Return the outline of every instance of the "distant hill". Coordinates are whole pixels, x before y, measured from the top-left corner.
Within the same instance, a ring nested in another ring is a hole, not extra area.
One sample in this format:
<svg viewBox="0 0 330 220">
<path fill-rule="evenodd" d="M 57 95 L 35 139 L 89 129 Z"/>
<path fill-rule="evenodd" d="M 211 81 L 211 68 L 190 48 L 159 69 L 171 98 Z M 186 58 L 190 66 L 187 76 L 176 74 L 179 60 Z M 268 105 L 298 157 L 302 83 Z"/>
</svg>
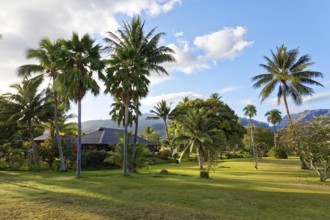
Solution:
<svg viewBox="0 0 330 220">
<path fill-rule="evenodd" d="M 116 122 L 115 122 L 110 119 L 105 119 L 107 120 L 93 120 L 82 122 L 82 129 L 84 133 L 89 133 L 94 131 L 101 127 L 115 128 L 119 128 L 123 129 L 123 126 L 118 126 Z M 148 113 L 146 113 L 139 117 L 139 120 L 138 133 L 140 133 L 143 131 L 144 127 L 149 126 L 151 127 L 161 136 L 165 135 L 165 128 L 164 124 L 162 120 L 147 120 L 147 117 L 152 115 Z M 135 128 L 130 126 L 129 130 L 133 131 Z"/>
<path fill-rule="evenodd" d="M 164 124 L 162 120 L 147 120 L 146 118 L 152 114 L 147 113 L 142 115 L 139 119 L 139 123 L 138 132 L 140 133 L 143 131 L 144 127 L 149 126 L 153 128 L 161 137 L 165 135 L 165 128 Z M 118 126 L 113 120 L 108 119 L 106 120 L 94 120 L 82 122 L 82 129 L 85 133 L 89 133 L 96 130 L 101 127 L 118 128 L 123 128 L 122 126 Z M 330 118 L 330 109 L 318 109 L 316 110 L 307 110 L 301 113 L 291 114 L 292 119 L 299 122 L 309 121 L 315 116 L 326 116 Z M 266 128 L 271 129 L 272 125 L 267 123 L 258 121 L 256 120 L 252 120 L 254 125 L 259 128 Z M 285 127 L 288 122 L 287 116 L 284 116 L 279 126 L 275 127 L 278 129 L 279 128 Z M 239 118 L 239 122 L 244 126 L 249 126 L 250 122 L 248 118 Z M 128 129 L 134 131 L 134 126 Z"/>
</svg>

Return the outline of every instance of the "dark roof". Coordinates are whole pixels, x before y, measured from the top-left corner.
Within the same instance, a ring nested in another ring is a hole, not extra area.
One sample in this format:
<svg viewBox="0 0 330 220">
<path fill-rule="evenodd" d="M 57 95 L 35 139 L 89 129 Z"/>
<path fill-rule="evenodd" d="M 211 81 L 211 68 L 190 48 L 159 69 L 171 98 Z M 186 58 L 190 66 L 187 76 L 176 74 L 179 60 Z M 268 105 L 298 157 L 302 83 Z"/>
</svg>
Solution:
<svg viewBox="0 0 330 220">
<path fill-rule="evenodd" d="M 89 144 L 93 145 L 98 144 L 117 144 L 119 140 L 119 138 L 117 135 L 117 133 L 124 135 L 124 130 L 121 129 L 107 128 L 102 127 L 98 129 L 98 130 L 85 135 L 82 138 L 82 144 Z M 150 146 L 157 146 L 157 144 L 148 141 L 138 136 L 137 139 L 138 144 L 144 144 Z M 134 135 L 131 135 L 129 143 L 133 144 L 134 139 Z"/>
</svg>

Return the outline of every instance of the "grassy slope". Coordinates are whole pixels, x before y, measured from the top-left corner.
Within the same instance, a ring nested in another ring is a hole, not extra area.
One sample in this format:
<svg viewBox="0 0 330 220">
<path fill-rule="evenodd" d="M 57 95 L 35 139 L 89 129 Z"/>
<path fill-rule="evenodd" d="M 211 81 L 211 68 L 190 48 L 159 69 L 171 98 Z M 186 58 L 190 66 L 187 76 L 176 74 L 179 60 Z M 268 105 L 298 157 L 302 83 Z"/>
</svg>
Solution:
<svg viewBox="0 0 330 220">
<path fill-rule="evenodd" d="M 264 159 L 260 165 L 260 170 L 254 170 L 252 162 L 248 159 L 232 159 L 219 163 L 214 172 L 210 173 L 212 179 L 208 180 L 198 179 L 197 164 L 189 162 L 180 165 L 176 164 L 157 165 L 153 166 L 139 174 L 134 174 L 127 177 L 122 176 L 119 170 L 113 171 L 89 171 L 83 172 L 83 178 L 76 179 L 73 172 L 66 173 L 44 172 L 40 173 L 24 172 L 0 172 L 0 219 L 7 219 L 327 219 L 330 214 L 330 182 L 321 183 L 313 172 L 299 169 L 299 163 L 297 159 L 281 160 Z M 172 175 L 162 176 L 156 173 L 165 167 Z M 218 168 L 222 166 L 231 168 Z"/>
</svg>

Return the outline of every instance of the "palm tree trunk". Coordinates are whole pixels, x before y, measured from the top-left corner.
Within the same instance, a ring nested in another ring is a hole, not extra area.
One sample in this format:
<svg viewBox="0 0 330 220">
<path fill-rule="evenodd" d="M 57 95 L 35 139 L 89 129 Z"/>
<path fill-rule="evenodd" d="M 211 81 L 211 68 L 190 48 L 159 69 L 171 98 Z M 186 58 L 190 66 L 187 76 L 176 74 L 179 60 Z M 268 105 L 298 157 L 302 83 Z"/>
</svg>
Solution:
<svg viewBox="0 0 330 220">
<path fill-rule="evenodd" d="M 169 133 L 166 119 L 164 119 L 165 128 L 166 130 L 166 134 L 169 144 L 172 154 L 173 152 L 173 148 L 170 141 Z"/>
<path fill-rule="evenodd" d="M 284 83 L 282 84 L 283 90 L 283 98 L 286 109 L 287 114 L 290 125 L 293 132 L 294 132 L 293 124 L 292 121 L 289 110 L 287 101 L 286 96 L 286 88 Z M 301 152 L 302 150 L 300 146 L 298 146 L 299 156 L 301 167 L 301 169 L 308 169 L 308 167 L 305 162 L 301 154 L 303 152 Z"/>
<path fill-rule="evenodd" d="M 196 150 L 198 162 L 199 162 L 199 167 L 200 171 L 204 170 L 203 165 L 203 163 L 201 155 L 201 154 L 199 146 Z"/>
<path fill-rule="evenodd" d="M 258 169 L 258 163 L 257 159 L 255 146 L 254 141 L 254 130 L 251 118 L 250 119 L 251 138 L 251 142 L 253 154 L 253 158 L 255 163 L 255 168 Z"/>
<path fill-rule="evenodd" d="M 33 130 L 32 125 L 32 123 L 29 119 L 28 123 L 28 127 L 30 135 L 32 145 L 33 157 L 33 161 L 34 165 L 37 165 L 38 164 L 38 160 L 36 148 L 34 138 Z"/>
<path fill-rule="evenodd" d="M 76 173 L 76 177 L 80 177 L 81 175 L 81 99 L 79 99 L 78 102 L 78 130 L 77 147 L 77 164 Z"/>
<path fill-rule="evenodd" d="M 135 124 L 134 139 L 132 152 L 131 159 L 130 172 L 134 172 L 135 170 L 135 165 L 134 167 L 135 161 L 136 149 L 137 141 L 138 125 L 139 116 L 138 115 L 139 110 L 138 103 L 137 104 L 135 107 L 135 112 L 136 116 L 135 120 Z"/>
<path fill-rule="evenodd" d="M 292 121 L 289 110 L 287 101 L 286 92 L 286 86 L 283 82 L 282 86 L 283 88 L 283 98 L 287 114 L 289 122 L 291 125 L 292 127 Z"/>
<path fill-rule="evenodd" d="M 276 148 L 277 147 L 276 136 L 275 124 L 273 125 L 274 139 L 274 147 Z"/>
<path fill-rule="evenodd" d="M 58 104 L 57 97 L 57 93 L 55 90 L 54 95 L 54 120 L 56 136 L 56 139 L 58 147 L 60 159 L 60 171 L 66 171 L 65 161 L 64 159 L 63 152 L 62 148 L 60 135 L 59 133 L 58 116 Z"/>
<path fill-rule="evenodd" d="M 126 96 L 125 101 L 125 117 L 124 134 L 124 144 L 123 161 L 123 175 L 127 175 L 128 174 L 127 163 L 127 157 L 128 141 L 128 123 L 128 100 Z"/>
</svg>

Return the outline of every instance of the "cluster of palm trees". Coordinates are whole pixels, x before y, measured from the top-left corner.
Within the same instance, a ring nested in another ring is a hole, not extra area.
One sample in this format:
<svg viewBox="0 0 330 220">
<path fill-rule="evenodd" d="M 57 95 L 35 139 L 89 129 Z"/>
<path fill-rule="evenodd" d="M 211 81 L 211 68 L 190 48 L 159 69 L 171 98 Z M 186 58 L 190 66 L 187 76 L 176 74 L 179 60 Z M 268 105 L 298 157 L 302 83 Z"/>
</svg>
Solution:
<svg viewBox="0 0 330 220">
<path fill-rule="evenodd" d="M 36 91 L 43 78 L 47 77 L 51 79 L 51 88 L 53 97 L 54 111 L 54 120 L 57 142 L 61 159 L 61 169 L 66 170 L 64 161 L 59 133 L 58 118 L 58 108 L 59 96 L 63 96 L 70 100 L 74 101 L 78 106 L 78 128 L 77 151 L 77 165 L 76 176 L 81 177 L 81 102 L 87 92 L 97 95 L 100 91 L 100 87 L 93 75 L 95 72 L 100 80 L 104 82 L 106 88 L 105 92 L 111 94 L 123 108 L 124 112 L 122 121 L 125 128 L 125 135 L 123 173 L 125 176 L 128 172 L 127 155 L 128 134 L 127 132 L 128 122 L 128 114 L 130 105 L 133 104 L 135 111 L 136 125 L 137 127 L 139 109 L 139 100 L 147 95 L 149 83 L 148 77 L 151 71 L 168 74 L 164 67 L 161 64 L 174 61 L 173 52 L 171 49 L 165 46 L 159 46 L 160 37 L 165 33 L 155 33 L 155 28 L 145 34 L 144 28 L 145 22 L 141 21 L 139 17 L 134 17 L 130 23 L 124 22 L 123 29 L 119 29 L 118 34 L 111 32 L 107 32 L 108 36 L 104 40 L 107 46 L 101 47 L 88 33 L 80 37 L 76 32 L 69 40 L 59 39 L 52 43 L 49 39 L 42 39 L 39 44 L 39 48 L 35 49 L 29 49 L 27 52 L 27 58 L 37 60 L 36 64 L 23 65 L 18 68 L 18 74 L 29 78 L 32 74 L 39 73 L 37 82 L 30 86 Z M 37 120 L 32 115 L 30 119 L 26 119 L 26 123 L 31 124 L 33 120 Z M 28 84 L 37 80 L 29 80 L 26 78 L 22 85 Z M 102 59 L 101 52 L 106 52 L 106 58 Z M 10 101 L 9 97 L 4 96 L 0 99 Z M 134 170 L 134 163 L 131 163 L 131 170 Z M 40 108 L 44 108 L 43 103 L 39 103 Z M 31 132 L 31 142 L 35 141 Z M 11 103 L 15 105 L 15 99 Z M 25 103 L 28 106 L 30 102 Z"/>
</svg>

